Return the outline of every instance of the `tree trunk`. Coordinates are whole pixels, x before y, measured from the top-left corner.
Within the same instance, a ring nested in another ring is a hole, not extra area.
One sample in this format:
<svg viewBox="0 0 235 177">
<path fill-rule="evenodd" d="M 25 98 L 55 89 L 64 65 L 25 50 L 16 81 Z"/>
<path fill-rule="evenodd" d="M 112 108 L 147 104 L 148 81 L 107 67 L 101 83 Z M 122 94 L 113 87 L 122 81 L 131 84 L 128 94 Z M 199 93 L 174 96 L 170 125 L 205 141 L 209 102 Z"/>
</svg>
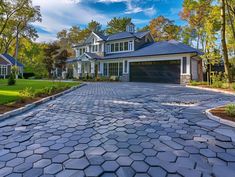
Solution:
<svg viewBox="0 0 235 177">
<path fill-rule="evenodd" d="M 235 40 L 235 30 L 232 17 L 230 10 L 229 3 L 228 5 L 228 0 L 226 0 L 226 2 L 228 13 L 229 20 L 231 27 L 234 40 Z"/>
<path fill-rule="evenodd" d="M 225 73 L 228 79 L 228 82 L 231 83 L 232 81 L 231 82 L 231 77 L 229 67 L 229 63 L 227 47 L 226 40 L 226 24 L 225 7 L 225 0 L 221 0 L 221 24 L 222 22 L 221 27 L 221 40 L 223 55 L 224 61 L 224 65 Z"/>
</svg>

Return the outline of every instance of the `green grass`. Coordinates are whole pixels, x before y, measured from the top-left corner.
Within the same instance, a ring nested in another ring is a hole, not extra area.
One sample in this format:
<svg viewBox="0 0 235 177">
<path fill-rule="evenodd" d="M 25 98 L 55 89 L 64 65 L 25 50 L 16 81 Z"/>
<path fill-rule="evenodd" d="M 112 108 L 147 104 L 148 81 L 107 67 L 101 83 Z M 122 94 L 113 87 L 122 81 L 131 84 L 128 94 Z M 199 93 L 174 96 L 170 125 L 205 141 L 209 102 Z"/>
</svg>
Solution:
<svg viewBox="0 0 235 177">
<path fill-rule="evenodd" d="M 0 79 L 0 105 L 20 100 L 21 97 L 20 96 L 19 91 L 23 90 L 28 87 L 29 89 L 30 87 L 35 91 L 46 87 L 55 86 L 62 86 L 67 85 L 71 87 L 79 84 L 76 82 L 58 82 L 38 80 L 28 80 L 22 79 L 16 80 L 16 84 L 12 86 L 8 86 L 7 84 L 7 80 Z"/>
</svg>

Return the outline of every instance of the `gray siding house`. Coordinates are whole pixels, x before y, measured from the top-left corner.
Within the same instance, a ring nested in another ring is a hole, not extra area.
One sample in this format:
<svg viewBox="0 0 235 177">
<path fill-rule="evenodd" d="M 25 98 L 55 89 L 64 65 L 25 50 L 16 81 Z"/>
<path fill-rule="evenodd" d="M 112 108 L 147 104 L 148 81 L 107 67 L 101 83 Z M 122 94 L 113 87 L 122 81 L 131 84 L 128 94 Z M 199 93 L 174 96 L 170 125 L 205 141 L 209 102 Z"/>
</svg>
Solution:
<svg viewBox="0 0 235 177">
<path fill-rule="evenodd" d="M 202 53 L 198 50 L 182 43 L 173 40 L 169 41 L 155 42 L 149 31 L 141 32 L 135 32 L 135 27 L 133 23 L 131 23 L 126 26 L 126 31 L 106 36 L 105 35 L 92 32 L 85 42 L 77 45 L 73 47 L 76 53 L 76 57 L 67 60 L 67 71 L 72 69 L 73 77 L 78 78 L 89 76 L 94 77 L 104 76 L 107 77 L 115 76 L 119 77 L 121 81 L 142 82 L 170 83 L 185 84 L 193 80 L 202 80 L 202 61 L 200 57 Z"/>
<path fill-rule="evenodd" d="M 19 74 L 22 75 L 23 75 L 23 71 L 24 65 L 8 54 L 4 53 L 5 54 L 0 54 L 0 78 L 5 78 L 11 74 L 11 67 L 13 66 L 17 66 L 19 70 Z"/>
</svg>

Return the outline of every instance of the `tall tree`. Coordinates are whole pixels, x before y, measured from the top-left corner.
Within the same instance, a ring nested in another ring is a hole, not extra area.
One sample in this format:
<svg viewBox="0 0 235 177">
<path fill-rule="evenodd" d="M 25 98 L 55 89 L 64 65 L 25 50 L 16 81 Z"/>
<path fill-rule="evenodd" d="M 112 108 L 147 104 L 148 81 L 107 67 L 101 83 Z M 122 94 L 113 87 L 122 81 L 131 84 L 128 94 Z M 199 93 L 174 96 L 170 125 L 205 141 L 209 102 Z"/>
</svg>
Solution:
<svg viewBox="0 0 235 177">
<path fill-rule="evenodd" d="M 228 53 L 226 39 L 226 16 L 225 11 L 226 13 L 225 8 L 226 4 L 225 6 L 225 0 L 221 0 L 221 40 L 223 55 L 224 63 L 225 73 L 228 79 L 229 84 L 230 83 L 232 82 L 230 73 L 229 64 Z"/>
<path fill-rule="evenodd" d="M 112 34 L 120 32 L 122 32 L 126 31 L 126 28 L 127 24 L 131 22 L 131 18 L 126 17 L 120 18 L 118 18 L 114 17 L 114 18 L 110 20 L 107 24 L 106 33 L 108 34 Z"/>
<path fill-rule="evenodd" d="M 56 56 L 59 52 L 60 47 L 54 42 L 55 43 L 51 43 L 47 45 L 48 46 L 44 48 L 44 57 L 43 61 L 47 70 L 49 78 L 53 77 L 52 76 L 52 73 L 54 65 L 55 58 Z"/>
<path fill-rule="evenodd" d="M 181 28 L 173 23 L 175 22 L 163 16 L 159 16 L 158 18 L 152 19 L 149 26 L 151 33 L 156 41 L 169 40 L 174 39 L 178 40 L 180 36 L 179 36 Z"/>
<path fill-rule="evenodd" d="M 92 21 L 88 23 L 87 29 L 91 32 L 94 31 L 92 32 L 97 32 L 98 33 L 102 32 L 102 28 L 101 30 L 102 26 L 99 22 L 92 20 Z"/>
</svg>

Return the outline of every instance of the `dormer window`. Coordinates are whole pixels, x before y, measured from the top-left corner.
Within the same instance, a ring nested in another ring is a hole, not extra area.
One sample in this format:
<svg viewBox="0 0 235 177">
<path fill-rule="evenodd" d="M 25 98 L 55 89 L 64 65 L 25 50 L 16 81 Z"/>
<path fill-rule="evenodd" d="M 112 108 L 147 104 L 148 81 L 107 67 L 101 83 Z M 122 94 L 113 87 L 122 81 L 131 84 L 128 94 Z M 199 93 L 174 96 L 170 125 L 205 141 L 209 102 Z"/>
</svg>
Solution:
<svg viewBox="0 0 235 177">
<path fill-rule="evenodd" d="M 127 32 L 134 33 L 135 31 L 135 25 L 133 23 L 129 23 L 128 25 L 127 23 L 126 30 Z"/>
</svg>

